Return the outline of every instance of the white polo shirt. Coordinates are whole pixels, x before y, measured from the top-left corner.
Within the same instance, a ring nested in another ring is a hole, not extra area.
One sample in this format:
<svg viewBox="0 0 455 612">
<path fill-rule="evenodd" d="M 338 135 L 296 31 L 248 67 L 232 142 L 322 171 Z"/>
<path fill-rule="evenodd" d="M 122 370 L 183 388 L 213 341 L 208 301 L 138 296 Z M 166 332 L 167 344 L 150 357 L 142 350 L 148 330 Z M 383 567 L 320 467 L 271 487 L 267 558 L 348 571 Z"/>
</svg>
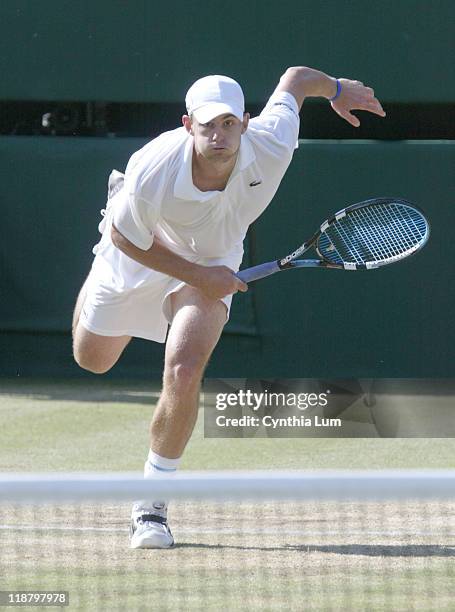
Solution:
<svg viewBox="0 0 455 612">
<path fill-rule="evenodd" d="M 251 119 L 247 131 L 242 136 L 237 162 L 224 190 L 202 192 L 193 184 L 192 171 L 193 138 L 183 127 L 163 134 L 134 154 L 128 164 L 125 175 L 125 188 L 113 199 L 112 222 L 128 240 L 143 250 L 150 248 L 156 235 L 173 252 L 193 262 L 210 266 L 212 258 L 219 265 L 221 257 L 235 272 L 239 269 L 243 253 L 243 243 L 249 226 L 266 208 L 275 194 L 289 164 L 298 141 L 299 123 L 298 106 L 294 97 L 286 92 L 274 93 L 259 116 Z M 117 249 L 110 241 L 102 239 L 97 255 L 109 263 L 115 284 L 125 289 L 131 289 L 153 283 L 157 273 L 132 260 Z M 166 151 L 157 162 L 157 146 Z"/>
</svg>

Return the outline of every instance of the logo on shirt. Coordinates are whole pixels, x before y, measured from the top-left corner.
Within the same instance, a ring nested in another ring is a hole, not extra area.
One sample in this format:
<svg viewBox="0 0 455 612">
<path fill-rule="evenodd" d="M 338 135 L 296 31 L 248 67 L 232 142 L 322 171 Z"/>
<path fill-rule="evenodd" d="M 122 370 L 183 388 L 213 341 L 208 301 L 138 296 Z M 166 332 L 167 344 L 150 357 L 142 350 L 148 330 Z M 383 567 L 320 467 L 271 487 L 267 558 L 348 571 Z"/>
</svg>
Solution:
<svg viewBox="0 0 455 612">
<path fill-rule="evenodd" d="M 299 117 L 298 113 L 295 112 L 295 109 L 290 106 L 290 105 L 280 101 L 281 102 L 275 102 L 274 105 L 279 105 L 284 106 L 293 112 L 293 114 Z"/>
<path fill-rule="evenodd" d="M 261 184 L 262 182 L 262 180 L 254 180 L 256 181 L 252 181 L 249 185 L 251 187 L 253 187 Z"/>
</svg>

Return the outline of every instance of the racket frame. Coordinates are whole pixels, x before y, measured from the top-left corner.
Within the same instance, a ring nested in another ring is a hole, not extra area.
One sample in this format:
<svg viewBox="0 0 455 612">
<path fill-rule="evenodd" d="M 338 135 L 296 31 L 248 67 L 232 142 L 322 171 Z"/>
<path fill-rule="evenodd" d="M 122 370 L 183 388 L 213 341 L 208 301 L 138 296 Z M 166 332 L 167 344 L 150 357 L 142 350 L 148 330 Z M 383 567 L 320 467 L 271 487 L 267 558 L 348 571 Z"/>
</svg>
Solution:
<svg viewBox="0 0 455 612">
<path fill-rule="evenodd" d="M 292 269 L 299 267 L 320 267 L 334 269 L 354 270 L 369 269 L 374 269 L 406 258 L 418 252 L 428 241 L 430 233 L 430 225 L 422 209 L 410 202 L 402 198 L 381 197 L 367 200 L 351 205 L 338 211 L 333 215 L 324 221 L 310 239 L 304 243 L 292 253 L 276 262 L 280 270 Z M 317 242 L 322 234 L 337 221 L 357 210 L 370 207 L 377 205 L 392 204 L 393 203 L 400 204 L 418 212 L 426 222 L 427 230 L 425 237 L 411 252 L 406 252 L 386 260 L 382 261 L 367 262 L 363 264 L 350 262 L 345 262 L 341 264 L 336 263 L 327 259 L 317 246 Z M 313 246 L 321 259 L 299 260 L 297 258 Z"/>
<path fill-rule="evenodd" d="M 320 268 L 349 270 L 374 269 L 409 257 L 420 251 L 427 242 L 430 235 L 430 225 L 423 211 L 416 205 L 402 198 L 382 197 L 365 200 L 354 204 L 340 210 L 324 221 L 310 239 L 305 242 L 297 249 L 283 258 L 245 269 L 237 273 L 238 277 L 245 282 L 250 282 L 284 270 L 299 268 Z M 425 221 L 427 230 L 423 240 L 412 250 L 383 261 L 366 262 L 361 264 L 351 262 L 337 263 L 329 260 L 320 251 L 317 246 L 320 236 L 337 221 L 357 210 L 376 205 L 383 205 L 392 203 L 403 205 L 419 213 Z M 314 247 L 320 259 L 307 259 L 303 260 L 297 259 L 312 247 Z"/>
</svg>

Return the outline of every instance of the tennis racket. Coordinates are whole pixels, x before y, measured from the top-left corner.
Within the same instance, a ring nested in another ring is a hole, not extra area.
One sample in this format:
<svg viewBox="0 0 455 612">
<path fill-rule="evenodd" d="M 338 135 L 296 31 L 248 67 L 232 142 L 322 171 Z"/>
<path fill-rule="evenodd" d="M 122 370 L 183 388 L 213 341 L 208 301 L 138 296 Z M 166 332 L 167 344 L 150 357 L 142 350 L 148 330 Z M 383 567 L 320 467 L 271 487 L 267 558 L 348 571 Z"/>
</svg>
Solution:
<svg viewBox="0 0 455 612">
<path fill-rule="evenodd" d="M 247 283 L 270 275 L 283 270 L 312 267 L 351 270 L 372 269 L 400 261 L 420 250 L 428 240 L 430 232 L 430 226 L 423 212 L 410 202 L 399 198 L 375 198 L 358 203 L 341 210 L 323 223 L 315 234 L 292 253 L 281 259 L 248 268 L 237 273 L 238 278 Z M 313 247 L 320 259 L 296 259 Z"/>
</svg>

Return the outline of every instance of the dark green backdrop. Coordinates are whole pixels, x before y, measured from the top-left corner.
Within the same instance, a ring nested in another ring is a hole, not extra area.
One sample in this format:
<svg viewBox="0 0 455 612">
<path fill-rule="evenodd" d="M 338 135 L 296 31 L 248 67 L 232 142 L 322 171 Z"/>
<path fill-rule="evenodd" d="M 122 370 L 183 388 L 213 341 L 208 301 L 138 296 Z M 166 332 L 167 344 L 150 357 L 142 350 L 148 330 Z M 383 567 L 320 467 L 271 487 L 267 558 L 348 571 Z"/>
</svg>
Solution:
<svg viewBox="0 0 455 612">
<path fill-rule="evenodd" d="M 232 74 L 243 84 L 249 104 L 264 102 L 287 66 L 306 64 L 339 76 L 353 77 L 373 85 L 387 109 L 387 103 L 418 104 L 434 110 L 455 101 L 453 0 L 298 0 L 280 3 L 203 1 L 162 3 L 145 0 L 48 1 L 9 0 L 0 7 L 0 101 L 155 102 L 160 113 L 182 103 L 187 87 L 198 77 L 212 72 Z M 314 270 L 283 274 L 254 284 L 249 294 L 236 297 L 232 319 L 212 359 L 208 374 L 215 376 L 322 377 L 454 377 L 454 273 L 451 226 L 454 221 L 454 182 L 455 142 L 304 141 L 272 205 L 252 229 L 248 245 L 248 260 L 258 262 L 284 254 L 307 237 L 326 216 L 350 203 L 374 196 L 395 195 L 414 200 L 429 213 L 433 236 L 423 252 L 410 260 L 386 269 L 361 274 Z M 131 153 L 145 142 L 138 139 L 4 136 L 0 138 L 0 168 L 2 212 L 0 330 L 0 375 L 81 375 L 81 371 L 72 363 L 69 332 L 73 303 L 91 263 L 91 247 L 97 239 L 98 210 L 104 206 L 107 176 L 113 167 L 123 169 Z M 163 355 L 163 346 L 136 340 L 110 376 L 160 375 Z"/>
<path fill-rule="evenodd" d="M 367 377 L 452 377 L 455 371 L 453 314 L 455 293 L 451 224 L 455 223 L 453 169 L 455 162 L 455 142 L 302 141 L 274 202 L 253 227 L 250 246 L 251 260 L 260 262 L 286 253 L 310 234 L 325 217 L 347 204 L 374 196 L 398 195 L 416 202 L 428 212 L 432 227 L 432 238 L 423 252 L 398 265 L 365 273 L 313 270 L 288 272 L 253 284 L 249 296 L 237 295 L 233 319 L 212 360 L 209 373 L 216 376 Z M 9 375 L 57 374 L 76 375 L 80 371 L 72 364 L 69 333 L 72 305 L 91 263 L 91 248 L 98 236 L 99 209 L 105 205 L 105 183 L 112 167 L 123 169 L 130 154 L 144 143 L 136 139 L 5 137 L 0 140 L 0 165 L 2 169 L 3 233 L 0 254 L 2 270 L 2 296 L 0 314 L 2 334 L 1 373 Z M 162 346 L 135 340 L 112 375 L 159 374 L 162 360 Z"/>
<path fill-rule="evenodd" d="M 0 64 L 2 98 L 14 100 L 86 100 L 180 102 L 192 80 L 209 73 L 227 73 L 242 82 L 249 103 L 263 101 L 287 66 L 305 64 L 320 68 L 333 74 L 367 81 L 375 87 L 384 101 L 421 102 L 452 102 L 455 97 L 453 74 L 453 0 L 298 0 L 275 2 L 233 0 L 226 2 L 205 0 L 161 2 L 146 0 L 99 0 L 91 1 L 47 0 L 43 3 L 26 0 L 6 0 L 0 10 Z"/>
</svg>

